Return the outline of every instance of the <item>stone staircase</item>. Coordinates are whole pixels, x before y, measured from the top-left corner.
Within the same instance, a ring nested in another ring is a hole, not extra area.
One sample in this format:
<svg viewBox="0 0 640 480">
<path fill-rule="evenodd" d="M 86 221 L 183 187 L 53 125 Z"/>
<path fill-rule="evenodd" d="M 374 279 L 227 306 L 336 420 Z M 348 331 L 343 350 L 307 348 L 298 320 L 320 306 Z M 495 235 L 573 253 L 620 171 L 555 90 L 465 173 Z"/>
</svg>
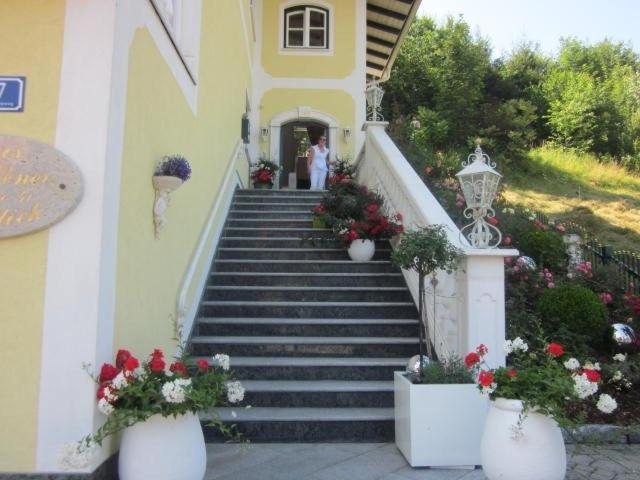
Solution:
<svg viewBox="0 0 640 480">
<path fill-rule="evenodd" d="M 322 192 L 275 190 L 237 190 L 201 302 L 190 346 L 193 357 L 205 358 L 219 352 L 231 355 L 231 367 L 246 389 L 244 407 L 220 409 L 221 420 L 236 425 L 245 438 L 255 442 L 388 442 L 394 438 L 393 404 L 393 371 L 403 369 L 408 358 L 418 351 L 418 315 L 402 275 L 389 261 L 390 249 L 388 242 L 378 242 L 374 259 L 369 262 L 353 262 L 328 230 L 312 228 L 312 209 L 322 197 Z M 204 427 L 208 442 L 221 440 L 214 428 Z"/>
</svg>

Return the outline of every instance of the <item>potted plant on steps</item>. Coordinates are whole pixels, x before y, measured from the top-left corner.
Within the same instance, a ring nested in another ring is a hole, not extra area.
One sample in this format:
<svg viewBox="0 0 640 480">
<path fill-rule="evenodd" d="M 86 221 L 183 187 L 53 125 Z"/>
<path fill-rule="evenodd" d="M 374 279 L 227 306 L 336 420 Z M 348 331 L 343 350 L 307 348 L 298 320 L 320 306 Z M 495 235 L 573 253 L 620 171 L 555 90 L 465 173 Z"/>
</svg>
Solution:
<svg viewBox="0 0 640 480">
<path fill-rule="evenodd" d="M 161 350 L 155 349 L 147 361 L 140 361 L 125 350 L 118 350 L 114 364 L 104 364 L 95 380 L 98 385 L 97 398 L 98 409 L 107 419 L 96 432 L 77 443 L 67 446 L 62 458 L 62 466 L 79 468 L 90 464 L 92 456 L 107 437 L 122 431 L 118 465 L 120 480 L 154 479 L 159 480 L 203 480 L 206 467 L 206 452 L 203 434 L 198 413 L 242 401 L 244 396 L 244 389 L 240 383 L 232 380 L 229 371 L 229 356 L 221 354 L 215 355 L 211 361 L 200 359 L 194 365 L 178 360 L 168 365 Z M 214 424 L 224 433 L 232 435 L 231 429 L 215 419 Z"/>
<path fill-rule="evenodd" d="M 489 480 L 563 480 L 566 472 L 566 451 L 560 426 L 572 427 L 576 422 L 567 418 L 567 407 L 573 404 L 592 400 L 597 393 L 601 379 L 598 364 L 582 363 L 575 358 L 569 357 L 560 344 L 541 341 L 537 352 L 519 337 L 505 342 L 505 352 L 508 356 L 509 366 L 490 370 L 483 360 L 486 349 L 470 353 L 466 358 L 466 362 L 475 374 L 480 392 L 492 399 L 481 442 L 482 467 Z M 617 407 L 616 401 L 607 394 L 600 394 L 597 403 L 597 408 L 604 413 L 612 413 Z"/>
<path fill-rule="evenodd" d="M 394 384 L 395 394 L 395 426 L 396 444 L 412 467 L 473 467 L 480 463 L 480 439 L 489 402 L 477 395 L 471 374 L 461 360 L 455 357 L 445 358 L 440 362 L 433 360 L 426 362 L 422 359 L 427 354 L 430 359 L 434 358 L 431 335 L 427 327 L 424 310 L 424 278 L 440 270 L 451 273 L 457 268 L 462 252 L 450 243 L 442 226 L 436 225 L 406 232 L 400 237 L 400 241 L 392 256 L 392 262 L 403 269 L 415 271 L 418 275 L 418 285 L 420 329 L 420 354 L 415 373 L 396 372 Z"/>
<path fill-rule="evenodd" d="M 264 159 L 260 159 L 258 163 L 253 166 L 251 174 L 251 178 L 255 189 L 272 189 L 276 175 L 280 167 L 274 162 Z"/>
</svg>

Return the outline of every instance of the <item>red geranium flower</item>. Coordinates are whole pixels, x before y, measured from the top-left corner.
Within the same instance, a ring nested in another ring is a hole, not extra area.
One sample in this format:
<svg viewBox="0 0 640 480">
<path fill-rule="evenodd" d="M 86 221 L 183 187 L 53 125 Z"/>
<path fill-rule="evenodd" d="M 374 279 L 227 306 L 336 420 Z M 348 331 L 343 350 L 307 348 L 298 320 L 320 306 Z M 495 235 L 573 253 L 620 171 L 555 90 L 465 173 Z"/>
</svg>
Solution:
<svg viewBox="0 0 640 480">
<path fill-rule="evenodd" d="M 101 369 L 99 380 L 101 382 L 107 382 L 113 380 L 119 372 L 118 368 L 110 364 L 104 363 Z"/>
<path fill-rule="evenodd" d="M 97 392 L 96 395 L 97 399 L 99 400 L 103 398 L 104 398 L 104 387 L 100 387 Z"/>
<path fill-rule="evenodd" d="M 175 373 L 176 374 L 181 375 L 185 375 L 185 377 L 188 373 L 186 366 L 183 362 L 178 361 L 170 365 L 170 371 Z"/>
<path fill-rule="evenodd" d="M 162 357 L 156 356 L 157 357 L 152 357 L 152 358 L 149 363 L 149 366 L 152 372 L 159 373 L 163 371 L 164 371 L 165 366 L 165 362 Z"/>
<path fill-rule="evenodd" d="M 476 352 L 481 356 L 483 356 L 487 354 L 488 352 L 488 348 L 486 345 L 482 344 L 481 344 L 476 348 Z"/>
<path fill-rule="evenodd" d="M 513 369 L 509 369 L 507 372 L 507 376 L 510 378 L 513 378 L 517 376 L 517 372 Z"/>
<path fill-rule="evenodd" d="M 472 353 L 467 354 L 465 358 L 464 357 L 464 362 L 468 369 L 480 362 L 480 356 L 475 352 L 470 352 Z"/>
<path fill-rule="evenodd" d="M 372 204 L 371 204 L 366 207 L 366 211 L 370 213 L 376 213 L 379 209 L 379 205 L 378 205 L 374 203 Z"/>
<path fill-rule="evenodd" d="M 592 369 L 584 369 L 583 372 L 587 377 L 587 379 L 591 382 L 595 383 L 599 382 L 601 378 L 601 374 L 597 371 Z"/>
<path fill-rule="evenodd" d="M 481 371 L 478 378 L 478 382 L 481 386 L 486 387 L 487 387 L 491 386 L 494 382 L 494 376 L 493 372 L 489 371 Z"/>
<path fill-rule="evenodd" d="M 313 210 L 316 213 L 322 213 L 326 210 L 325 209 L 324 205 L 320 204 L 318 205 L 316 205 Z"/>
<path fill-rule="evenodd" d="M 203 359 L 201 359 L 197 361 L 197 366 L 202 370 L 207 370 L 209 367 L 210 366 L 207 360 Z"/>
<path fill-rule="evenodd" d="M 123 368 L 127 371 L 132 371 L 139 367 L 139 362 L 135 357 L 131 356 L 129 356 L 125 362 Z"/>
<path fill-rule="evenodd" d="M 124 365 L 127 360 L 127 359 L 131 357 L 131 355 L 129 351 L 124 349 L 119 349 L 116 355 L 116 367 L 121 368 L 123 368 Z"/>
<path fill-rule="evenodd" d="M 152 358 L 159 358 L 163 359 L 164 357 L 164 356 L 163 352 L 159 349 L 154 349 L 154 350 L 151 355 Z"/>
<path fill-rule="evenodd" d="M 487 220 L 487 222 L 494 226 L 496 226 L 499 222 L 497 218 L 493 217 L 489 217 Z"/>
<path fill-rule="evenodd" d="M 555 343 L 551 343 L 547 346 L 547 350 L 546 348 L 547 353 L 556 358 L 561 356 L 564 354 L 564 350 L 562 346 L 559 344 Z"/>
</svg>

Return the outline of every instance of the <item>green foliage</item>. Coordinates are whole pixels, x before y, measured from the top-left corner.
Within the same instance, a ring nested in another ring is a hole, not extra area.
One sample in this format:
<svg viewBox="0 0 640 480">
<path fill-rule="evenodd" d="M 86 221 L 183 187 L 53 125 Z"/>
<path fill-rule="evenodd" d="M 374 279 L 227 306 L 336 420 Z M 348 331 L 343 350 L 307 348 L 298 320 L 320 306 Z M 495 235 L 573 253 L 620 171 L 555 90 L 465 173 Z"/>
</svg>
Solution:
<svg viewBox="0 0 640 480">
<path fill-rule="evenodd" d="M 474 383 L 471 374 L 460 357 L 451 357 L 440 361 L 433 361 L 422 367 L 421 376 L 413 383 L 430 384 L 467 384 Z"/>
<path fill-rule="evenodd" d="M 543 292 L 536 306 L 537 312 L 540 316 L 545 333 L 565 342 L 567 346 L 576 351 L 583 351 L 585 346 L 582 342 L 586 340 L 589 346 L 596 348 L 602 344 L 608 324 L 607 320 L 608 316 L 606 308 L 594 292 L 580 285 L 569 283 L 563 283 Z"/>
<path fill-rule="evenodd" d="M 404 269 L 417 271 L 419 275 L 425 276 L 432 273 L 439 269 L 451 273 L 457 268 L 462 252 L 461 250 L 451 244 L 444 229 L 441 225 L 435 225 L 403 233 L 398 246 L 392 254 L 391 260 L 397 266 Z"/>
<path fill-rule="evenodd" d="M 561 235 L 552 231 L 530 230 L 522 233 L 517 242 L 517 246 L 528 256 L 532 257 L 537 263 L 540 268 L 544 267 L 548 268 L 554 272 L 561 272 L 566 268 L 567 262 L 567 255 L 565 246 Z"/>
</svg>

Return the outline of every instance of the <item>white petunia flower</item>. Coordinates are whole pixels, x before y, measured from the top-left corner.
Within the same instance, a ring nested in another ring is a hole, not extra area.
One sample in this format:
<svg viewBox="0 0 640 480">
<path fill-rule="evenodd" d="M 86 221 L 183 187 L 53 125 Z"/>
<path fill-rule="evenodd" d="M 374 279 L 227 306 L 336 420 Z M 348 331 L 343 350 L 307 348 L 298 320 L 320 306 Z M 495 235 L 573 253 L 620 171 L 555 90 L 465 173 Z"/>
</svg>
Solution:
<svg viewBox="0 0 640 480">
<path fill-rule="evenodd" d="M 519 337 L 517 337 L 513 340 L 512 344 L 513 348 L 514 351 L 519 350 L 523 352 L 527 352 L 529 347 L 527 343 Z"/>
<path fill-rule="evenodd" d="M 503 348 L 506 355 L 508 355 L 512 353 L 514 351 L 512 341 L 510 340 L 505 340 Z"/>
<path fill-rule="evenodd" d="M 110 387 L 105 387 L 103 391 L 103 398 L 110 402 L 115 402 L 118 398 L 118 396 L 114 393 Z"/>
<path fill-rule="evenodd" d="M 116 376 L 112 381 L 112 386 L 117 390 L 123 389 L 124 388 L 128 386 L 128 381 L 123 372 L 119 372 Z"/>
<path fill-rule="evenodd" d="M 580 366 L 580 362 L 575 358 L 571 358 L 564 362 L 564 364 L 565 368 L 571 371 L 579 370 Z"/>
<path fill-rule="evenodd" d="M 244 399 L 245 389 L 239 381 L 227 382 L 227 398 L 230 403 L 236 403 L 240 402 Z"/>
<path fill-rule="evenodd" d="M 170 403 L 183 403 L 186 399 L 186 388 L 191 385 L 191 379 L 179 378 L 173 381 L 164 383 L 162 387 L 162 393 L 166 401 Z"/>
<path fill-rule="evenodd" d="M 574 389 L 577 395 L 580 399 L 584 399 L 596 393 L 598 389 L 598 386 L 596 382 L 592 382 L 588 379 L 586 374 L 582 373 L 584 374 L 578 375 L 574 375 L 573 379 L 574 381 Z"/>
<path fill-rule="evenodd" d="M 88 444 L 84 442 L 73 442 L 62 445 L 58 458 L 58 462 L 61 468 L 66 471 L 70 471 L 84 469 L 90 466 L 99 449 L 98 445 L 92 442 Z"/>
<path fill-rule="evenodd" d="M 497 384 L 495 382 L 490 385 L 491 386 L 485 387 L 483 386 L 481 390 L 481 395 L 484 396 L 488 396 L 492 394 L 496 389 L 497 388 Z"/>
<path fill-rule="evenodd" d="M 617 408 L 617 404 L 616 400 L 607 394 L 601 394 L 597 403 L 597 408 L 604 413 L 609 414 L 613 412 Z"/>
<path fill-rule="evenodd" d="M 585 362 L 584 367 L 586 369 L 600 371 L 601 368 L 599 363 L 598 362 L 594 363 L 590 362 Z"/>
<path fill-rule="evenodd" d="M 115 409 L 112 404 L 108 402 L 105 398 L 103 398 L 98 401 L 98 408 L 102 414 L 103 413 L 106 417 L 113 413 Z"/>
<path fill-rule="evenodd" d="M 613 359 L 614 361 L 623 362 L 625 362 L 627 357 L 627 355 L 622 353 L 619 353 L 615 355 L 614 354 Z"/>
<path fill-rule="evenodd" d="M 133 374 L 135 378 L 137 378 L 142 379 L 146 377 L 146 372 L 144 368 L 140 366 L 133 370 Z"/>
<path fill-rule="evenodd" d="M 214 363 L 216 364 L 224 370 L 227 371 L 230 369 L 230 359 L 228 355 L 224 354 L 216 354 L 213 358 Z"/>
</svg>

